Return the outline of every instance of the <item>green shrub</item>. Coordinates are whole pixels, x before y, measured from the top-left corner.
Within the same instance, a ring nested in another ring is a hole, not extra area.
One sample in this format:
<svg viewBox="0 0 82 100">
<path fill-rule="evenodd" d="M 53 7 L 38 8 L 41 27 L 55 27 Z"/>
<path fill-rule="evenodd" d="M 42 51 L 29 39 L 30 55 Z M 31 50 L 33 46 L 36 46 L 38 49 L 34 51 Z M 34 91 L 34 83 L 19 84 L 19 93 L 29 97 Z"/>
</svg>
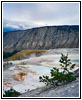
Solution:
<svg viewBox="0 0 82 100">
<path fill-rule="evenodd" d="M 71 67 L 70 66 L 71 69 L 74 68 L 75 64 L 72 64 L 70 59 L 68 59 L 68 55 L 64 56 L 66 55 L 60 54 L 62 55 L 60 60 L 58 61 L 62 64 L 59 65 L 63 68 L 63 70 L 61 73 L 58 68 L 53 68 L 50 72 L 51 77 L 49 79 L 49 76 L 44 76 L 44 74 L 41 78 L 41 75 L 39 78 L 41 83 L 42 82 L 43 82 L 47 85 L 58 85 L 58 83 L 64 84 L 72 81 L 76 79 L 73 75 L 73 74 L 71 71 L 70 73 L 67 67 L 70 65 Z"/>
<path fill-rule="evenodd" d="M 3 96 L 4 97 L 15 97 L 20 95 L 21 94 L 12 88 L 10 90 L 6 91 L 5 92 Z"/>
</svg>

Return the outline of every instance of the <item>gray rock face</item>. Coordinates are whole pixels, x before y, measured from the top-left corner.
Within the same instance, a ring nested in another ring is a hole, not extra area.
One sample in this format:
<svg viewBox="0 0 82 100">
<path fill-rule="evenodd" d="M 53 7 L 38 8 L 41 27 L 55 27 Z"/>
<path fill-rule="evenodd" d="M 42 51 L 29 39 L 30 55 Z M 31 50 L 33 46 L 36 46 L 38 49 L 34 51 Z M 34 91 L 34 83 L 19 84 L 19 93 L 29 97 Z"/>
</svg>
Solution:
<svg viewBox="0 0 82 100">
<path fill-rule="evenodd" d="M 57 88 L 52 87 L 54 88 L 49 88 L 49 89 L 44 87 L 43 89 L 43 87 L 41 88 L 26 92 L 27 93 L 24 93 L 18 97 L 55 97 L 53 98 L 58 97 L 79 97 L 79 79 L 78 77 L 75 81 L 71 82 L 71 83 L 56 87 Z"/>
<path fill-rule="evenodd" d="M 8 31 L 4 37 L 3 42 L 3 48 L 4 52 L 13 52 L 14 50 L 18 51 L 26 49 L 48 49 L 63 48 L 78 48 L 79 46 L 79 26 L 77 25 L 74 25 L 70 26 L 49 26 L 37 28 L 28 29 L 23 31 L 9 32 Z"/>
</svg>

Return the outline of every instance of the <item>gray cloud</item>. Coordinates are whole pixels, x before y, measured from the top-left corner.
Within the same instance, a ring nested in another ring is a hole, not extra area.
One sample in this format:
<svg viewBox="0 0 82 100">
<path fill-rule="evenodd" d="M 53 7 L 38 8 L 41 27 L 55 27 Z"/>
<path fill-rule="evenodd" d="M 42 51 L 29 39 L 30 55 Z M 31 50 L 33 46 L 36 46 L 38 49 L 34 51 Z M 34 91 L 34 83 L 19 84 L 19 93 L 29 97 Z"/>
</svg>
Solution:
<svg viewBox="0 0 82 100">
<path fill-rule="evenodd" d="M 52 25 L 60 25 L 79 24 L 79 3 L 21 3 L 23 4 L 19 3 L 21 4 L 17 3 L 18 4 L 14 3 L 16 4 L 12 3 L 4 3 L 3 8 L 3 18 L 11 21 L 12 24 L 14 20 L 16 22 L 18 22 L 13 24 L 15 24 L 20 25 L 17 23 L 22 23 L 20 24 L 24 26 L 24 24 L 31 27 L 37 26 Z"/>
</svg>

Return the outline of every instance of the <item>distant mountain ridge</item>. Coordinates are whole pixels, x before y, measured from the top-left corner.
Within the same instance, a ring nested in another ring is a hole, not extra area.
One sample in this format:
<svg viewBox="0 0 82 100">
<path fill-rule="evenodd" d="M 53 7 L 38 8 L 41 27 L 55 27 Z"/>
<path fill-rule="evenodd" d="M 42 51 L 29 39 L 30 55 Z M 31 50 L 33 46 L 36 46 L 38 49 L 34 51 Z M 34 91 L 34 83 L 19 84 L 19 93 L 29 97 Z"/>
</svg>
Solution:
<svg viewBox="0 0 82 100">
<path fill-rule="evenodd" d="M 5 36 L 4 35 L 3 44 L 3 50 L 4 52 L 8 52 L 19 51 L 27 49 L 48 49 L 63 48 L 78 48 L 79 46 L 79 26 L 77 25 L 65 25 L 63 26 L 48 26 L 36 28 L 29 29 L 20 31 L 11 32 L 7 32 Z"/>
<path fill-rule="evenodd" d="M 19 29 L 9 27 L 5 28 L 7 27 L 3 27 L 3 35 L 5 36 L 7 32 L 15 31 L 19 31 Z"/>
<path fill-rule="evenodd" d="M 11 28 L 6 27 L 8 28 L 4 27 L 3 30 L 4 34 L 5 32 L 16 31 L 19 29 Z"/>
</svg>

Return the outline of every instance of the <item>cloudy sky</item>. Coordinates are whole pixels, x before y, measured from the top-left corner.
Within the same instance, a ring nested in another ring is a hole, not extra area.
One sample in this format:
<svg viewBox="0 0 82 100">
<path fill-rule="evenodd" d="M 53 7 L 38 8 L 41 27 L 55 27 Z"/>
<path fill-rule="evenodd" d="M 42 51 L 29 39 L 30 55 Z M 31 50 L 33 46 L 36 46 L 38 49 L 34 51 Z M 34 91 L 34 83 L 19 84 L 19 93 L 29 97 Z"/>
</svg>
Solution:
<svg viewBox="0 0 82 100">
<path fill-rule="evenodd" d="M 57 25 L 79 25 L 79 3 L 3 3 L 3 25 L 6 27 L 11 27 L 24 29 L 34 27 L 44 26 Z"/>
</svg>

